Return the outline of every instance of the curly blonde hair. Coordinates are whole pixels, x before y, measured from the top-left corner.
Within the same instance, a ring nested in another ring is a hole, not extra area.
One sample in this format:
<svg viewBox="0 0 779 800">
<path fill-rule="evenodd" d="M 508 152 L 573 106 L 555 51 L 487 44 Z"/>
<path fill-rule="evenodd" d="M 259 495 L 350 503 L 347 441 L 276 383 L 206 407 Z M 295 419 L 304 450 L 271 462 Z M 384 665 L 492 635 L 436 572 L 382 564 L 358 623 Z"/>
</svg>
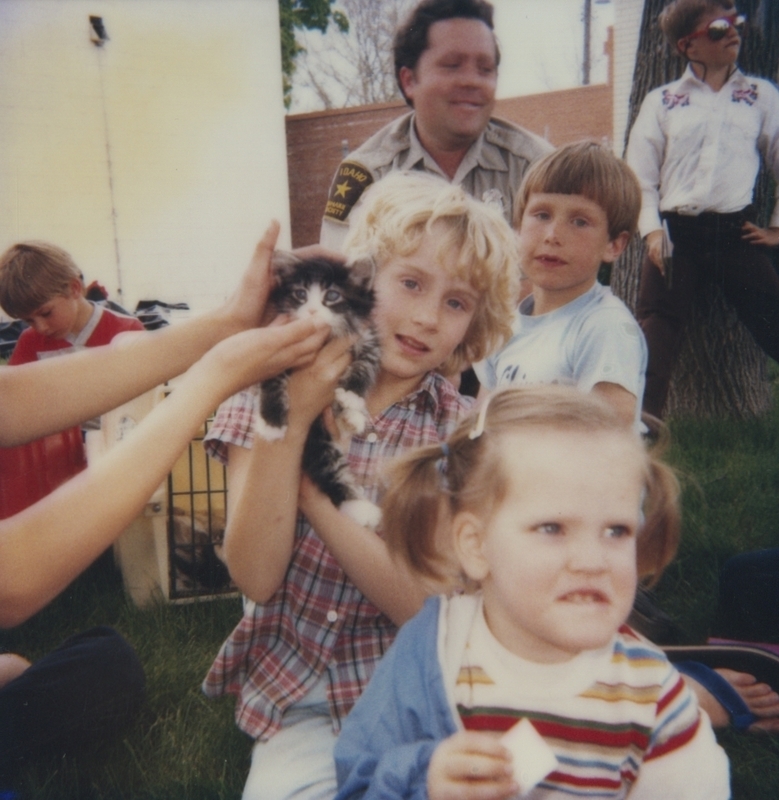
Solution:
<svg viewBox="0 0 779 800">
<path fill-rule="evenodd" d="M 511 325 L 518 300 L 518 259 L 514 234 L 497 206 L 477 200 L 460 188 L 423 172 L 392 172 L 371 187 L 357 209 L 344 247 L 350 260 L 367 257 L 373 259 L 378 269 L 393 257 L 410 255 L 418 249 L 424 236 L 430 234 L 436 238 L 440 264 L 453 248 L 457 253 L 453 277 L 466 281 L 480 296 L 466 336 L 441 369 L 445 374 L 452 374 L 481 359 L 503 345 L 511 335 Z"/>
</svg>

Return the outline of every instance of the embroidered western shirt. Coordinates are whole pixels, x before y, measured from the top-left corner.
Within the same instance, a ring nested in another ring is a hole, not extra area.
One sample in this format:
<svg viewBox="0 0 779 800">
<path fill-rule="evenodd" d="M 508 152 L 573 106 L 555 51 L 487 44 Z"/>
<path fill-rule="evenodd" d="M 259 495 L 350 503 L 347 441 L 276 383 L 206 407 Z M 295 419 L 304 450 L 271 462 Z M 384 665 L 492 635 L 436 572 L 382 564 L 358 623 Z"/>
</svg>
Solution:
<svg viewBox="0 0 779 800">
<path fill-rule="evenodd" d="M 254 738 L 268 739 L 280 728 L 283 711 L 302 698 L 319 678 L 326 673 L 328 700 L 335 732 L 367 684 L 379 659 L 394 639 L 397 627 L 360 593 L 302 515 L 298 516 L 295 547 L 283 585 L 265 605 L 246 600 L 242 619 L 222 647 L 203 684 L 204 693 L 212 697 L 227 693 L 237 695 L 236 722 L 241 729 Z M 373 501 L 378 499 L 381 466 L 385 460 L 413 447 L 443 441 L 473 402 L 462 396 L 440 374 L 428 373 L 418 389 L 371 420 L 362 435 L 354 436 L 347 457 L 357 481 Z M 257 389 L 240 392 L 221 406 L 205 444 L 210 454 L 224 462 L 227 444 L 251 447 Z"/>
<path fill-rule="evenodd" d="M 661 227 L 660 212 L 673 212 L 694 216 L 704 212 L 730 213 L 738 211 L 750 204 L 762 154 L 772 175 L 779 180 L 779 90 L 769 81 L 745 75 L 737 69 L 720 91 L 716 92 L 697 78 L 689 66 L 679 80 L 657 88 L 645 97 L 629 138 L 626 159 L 639 178 L 642 190 L 642 208 L 639 225 L 642 237 Z M 770 226 L 779 226 L 779 183 L 777 183 L 777 199 L 770 222 Z"/>
</svg>

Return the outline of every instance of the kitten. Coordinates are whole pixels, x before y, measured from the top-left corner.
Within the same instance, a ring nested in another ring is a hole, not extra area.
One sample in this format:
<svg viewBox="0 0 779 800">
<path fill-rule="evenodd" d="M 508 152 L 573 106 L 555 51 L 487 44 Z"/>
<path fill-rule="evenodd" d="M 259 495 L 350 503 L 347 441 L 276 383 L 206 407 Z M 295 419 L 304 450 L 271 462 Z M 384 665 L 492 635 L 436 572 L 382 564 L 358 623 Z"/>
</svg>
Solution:
<svg viewBox="0 0 779 800">
<path fill-rule="evenodd" d="M 290 254 L 275 253 L 273 262 L 275 285 L 269 299 L 277 312 L 300 318 L 310 314 L 329 323 L 333 337 L 356 334 L 358 338 L 353 348 L 353 361 L 341 378 L 332 409 L 341 437 L 364 431 L 368 416 L 364 397 L 378 374 L 380 357 L 378 337 L 370 316 L 374 303 L 372 261 L 359 261 L 348 265 L 322 257 L 300 259 Z M 364 498 L 350 471 L 344 455 L 326 428 L 321 415 L 311 427 L 304 449 L 303 468 L 335 505 L 362 525 L 373 528 L 378 526 L 380 519 L 379 508 Z M 283 437 L 286 429 L 289 400 L 287 390 L 289 371 L 261 383 L 260 417 L 256 426 L 257 433 L 269 442 Z"/>
</svg>

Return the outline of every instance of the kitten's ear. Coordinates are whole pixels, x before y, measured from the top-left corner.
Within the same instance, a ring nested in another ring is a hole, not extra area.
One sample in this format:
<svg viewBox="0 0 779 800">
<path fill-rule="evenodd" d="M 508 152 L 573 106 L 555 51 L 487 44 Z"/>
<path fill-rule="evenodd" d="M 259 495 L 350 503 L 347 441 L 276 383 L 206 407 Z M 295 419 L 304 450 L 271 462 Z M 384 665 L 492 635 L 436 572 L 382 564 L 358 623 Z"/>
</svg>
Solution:
<svg viewBox="0 0 779 800">
<path fill-rule="evenodd" d="M 302 260 L 288 251 L 275 250 L 272 257 L 272 270 L 277 283 L 283 282 L 286 276 L 290 275 Z"/>
<path fill-rule="evenodd" d="M 351 277 L 354 282 L 367 288 L 372 288 L 375 279 L 376 271 L 376 267 L 375 260 L 371 257 L 364 257 L 356 260 L 347 264 L 349 268 Z"/>
</svg>

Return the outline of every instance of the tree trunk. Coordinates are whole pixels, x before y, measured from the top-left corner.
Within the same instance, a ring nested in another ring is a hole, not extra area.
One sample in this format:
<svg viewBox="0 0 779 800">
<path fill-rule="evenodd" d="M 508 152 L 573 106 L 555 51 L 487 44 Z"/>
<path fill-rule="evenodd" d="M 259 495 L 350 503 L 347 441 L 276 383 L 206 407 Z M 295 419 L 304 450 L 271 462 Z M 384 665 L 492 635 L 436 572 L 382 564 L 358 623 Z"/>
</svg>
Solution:
<svg viewBox="0 0 779 800">
<path fill-rule="evenodd" d="M 665 411 L 666 415 L 724 416 L 729 415 L 742 417 L 761 414 L 770 408 L 772 400 L 765 356 L 723 298 L 719 287 L 712 285 L 696 302 L 686 331 L 681 353 L 674 370 Z M 668 0 L 645 0 L 630 106 L 628 132 L 632 126 L 645 95 L 655 87 L 676 79 L 684 71 L 685 63 L 671 53 L 657 24 L 657 16 Z M 775 80 L 779 63 L 779 4 L 763 3 L 759 10 L 759 0 L 740 0 L 738 8 L 751 22 L 743 44 L 739 62 L 744 72 Z M 611 289 L 635 312 L 640 268 L 645 247 L 637 235 L 615 266 L 611 278 Z M 762 168 L 756 187 L 755 201 L 759 210 L 759 224 L 766 225 L 773 203 L 772 180 Z"/>
</svg>

